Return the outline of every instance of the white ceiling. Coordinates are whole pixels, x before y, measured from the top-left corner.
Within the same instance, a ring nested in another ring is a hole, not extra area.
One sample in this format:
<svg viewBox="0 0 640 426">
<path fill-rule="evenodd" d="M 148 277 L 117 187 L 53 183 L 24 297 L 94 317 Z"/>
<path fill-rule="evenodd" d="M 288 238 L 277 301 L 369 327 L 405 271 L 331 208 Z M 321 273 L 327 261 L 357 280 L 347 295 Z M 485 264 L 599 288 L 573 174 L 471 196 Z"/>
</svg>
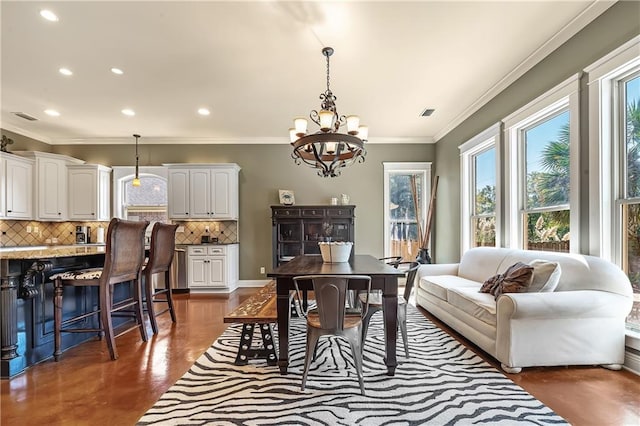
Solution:
<svg viewBox="0 0 640 426">
<path fill-rule="evenodd" d="M 143 135 L 139 143 L 233 143 L 288 142 L 288 130 L 294 116 L 308 116 L 311 109 L 319 109 L 319 94 L 325 90 L 325 60 L 320 51 L 324 45 L 336 49 L 331 59 L 331 86 L 340 114 L 358 114 L 369 127 L 370 142 L 434 142 L 614 3 L 610 1 L 480 1 L 344 2 L 216 1 L 121 1 L 1 1 L 1 21 L 1 127 L 49 143 L 131 143 L 133 132 Z M 45 7 L 57 13 L 59 22 L 45 21 L 38 13 Z M 203 118 L 195 112 L 201 105 L 211 109 L 211 115 Z M 11 113 L 23 112 L 39 119 L 31 123 Z M 134 108 L 136 117 L 127 117 L 121 113 L 122 108 Z M 43 111 L 50 108 L 61 112 L 59 117 L 48 117 Z M 62 66 L 75 72 L 70 78 L 57 72 Z M 436 109 L 431 117 L 418 116 L 426 107 Z M 111 66 L 125 70 L 121 77 L 110 73 Z"/>
</svg>

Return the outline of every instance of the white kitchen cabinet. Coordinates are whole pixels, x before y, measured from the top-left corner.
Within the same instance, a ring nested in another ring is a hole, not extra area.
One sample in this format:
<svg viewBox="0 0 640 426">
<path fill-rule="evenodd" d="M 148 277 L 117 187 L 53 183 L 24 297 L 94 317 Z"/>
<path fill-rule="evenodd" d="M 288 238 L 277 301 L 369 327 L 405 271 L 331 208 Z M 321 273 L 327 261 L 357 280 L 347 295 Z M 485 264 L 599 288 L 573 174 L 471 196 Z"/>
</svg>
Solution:
<svg viewBox="0 0 640 426">
<path fill-rule="evenodd" d="M 235 164 L 174 164 L 168 165 L 169 169 L 169 217 L 173 219 L 201 219 L 224 220 L 237 220 L 239 199 L 238 188 L 238 175 L 240 168 Z"/>
<path fill-rule="evenodd" d="M 110 180 L 111 168 L 100 165 L 72 165 L 67 167 L 68 181 L 69 220 L 84 220 L 107 221 L 110 219 Z"/>
<path fill-rule="evenodd" d="M 34 196 L 36 219 L 49 221 L 53 220 L 58 221 L 63 221 L 68 219 L 67 165 L 83 164 L 84 161 L 62 155 L 41 152 L 29 151 L 18 151 L 16 154 L 33 159 L 35 163 Z"/>
<path fill-rule="evenodd" d="M 175 168 L 168 171 L 168 217 L 174 219 L 189 219 L 189 178 L 190 174 L 188 169 Z"/>
<path fill-rule="evenodd" d="M 1 153 L 0 158 L 0 217 L 8 219 L 25 219 L 29 220 L 33 219 L 33 173 L 34 161 L 10 154 L 5 153 Z"/>
<path fill-rule="evenodd" d="M 229 245 L 196 245 L 188 246 L 187 253 L 187 261 L 188 265 L 187 272 L 189 288 L 196 291 L 201 290 L 209 290 L 232 291 L 237 287 L 239 266 L 238 257 L 239 249 L 237 244 Z"/>
</svg>

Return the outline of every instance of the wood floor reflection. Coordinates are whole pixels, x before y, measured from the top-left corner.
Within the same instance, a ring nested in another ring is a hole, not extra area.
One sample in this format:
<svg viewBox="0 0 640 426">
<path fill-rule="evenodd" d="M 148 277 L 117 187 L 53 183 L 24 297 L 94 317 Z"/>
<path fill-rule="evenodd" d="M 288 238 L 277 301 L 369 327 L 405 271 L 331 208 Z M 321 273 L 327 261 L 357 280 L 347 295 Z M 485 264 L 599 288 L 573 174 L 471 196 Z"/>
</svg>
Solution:
<svg viewBox="0 0 640 426">
<path fill-rule="evenodd" d="M 172 325 L 168 313 L 158 317 L 160 332 L 146 344 L 141 342 L 138 333 L 131 332 L 116 339 L 120 358 L 112 362 L 104 341 L 93 341 L 82 344 L 65 352 L 58 363 L 49 360 L 30 368 L 23 375 L 1 382 L 0 425 L 133 425 L 177 379 L 183 375 L 193 363 L 224 330 L 223 316 L 256 290 L 240 288 L 227 299 L 204 296 L 175 295 L 178 324 Z M 525 368 L 521 374 L 507 376 L 574 425 L 640 425 L 640 377 L 626 371 L 616 372 L 597 367 Z M 422 311 L 451 334 L 464 341 L 455 333 Z M 484 358 L 497 367 L 494 360 Z M 481 355 L 480 351 L 468 345 Z"/>
</svg>

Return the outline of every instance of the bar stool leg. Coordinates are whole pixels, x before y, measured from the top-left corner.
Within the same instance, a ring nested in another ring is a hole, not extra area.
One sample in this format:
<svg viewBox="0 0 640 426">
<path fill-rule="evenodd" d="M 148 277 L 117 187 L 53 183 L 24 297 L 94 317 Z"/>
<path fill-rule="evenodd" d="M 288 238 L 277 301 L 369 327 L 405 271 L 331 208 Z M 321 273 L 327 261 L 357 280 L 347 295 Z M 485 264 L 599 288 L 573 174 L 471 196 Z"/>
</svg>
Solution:
<svg viewBox="0 0 640 426">
<path fill-rule="evenodd" d="M 118 359 L 118 354 L 115 346 L 113 328 L 111 315 L 112 295 L 112 286 L 108 284 L 100 287 L 100 314 L 102 326 L 112 361 Z"/>
<path fill-rule="evenodd" d="M 153 280 L 153 274 L 149 273 L 144 273 L 144 282 L 146 298 L 146 303 L 148 315 L 152 328 L 153 334 L 158 334 L 158 328 L 155 311 L 153 293 L 154 295 Z"/>
<path fill-rule="evenodd" d="M 139 326 L 141 337 L 144 342 L 148 341 L 148 337 L 146 329 L 146 325 L 144 321 L 143 309 L 142 296 L 142 291 L 141 287 L 142 279 L 141 274 L 138 274 L 138 278 L 133 282 L 134 288 L 134 296 L 135 304 L 134 308 L 137 321 Z"/>
<path fill-rule="evenodd" d="M 173 323 L 176 323 L 176 317 L 172 297 L 172 275 L 168 269 L 165 273 L 165 277 L 166 295 L 168 305 L 171 318 Z"/>
</svg>

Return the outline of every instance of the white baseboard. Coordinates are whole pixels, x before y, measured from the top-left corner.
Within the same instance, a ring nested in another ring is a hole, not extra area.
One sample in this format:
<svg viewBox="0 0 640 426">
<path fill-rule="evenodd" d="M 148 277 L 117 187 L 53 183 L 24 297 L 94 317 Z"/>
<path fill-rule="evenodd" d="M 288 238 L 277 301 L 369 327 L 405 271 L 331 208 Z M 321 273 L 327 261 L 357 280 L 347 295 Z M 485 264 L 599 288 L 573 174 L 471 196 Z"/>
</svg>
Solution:
<svg viewBox="0 0 640 426">
<path fill-rule="evenodd" d="M 625 351 L 625 361 L 623 367 L 624 369 L 636 374 L 636 375 L 640 375 L 640 355 L 629 351 Z"/>
<path fill-rule="evenodd" d="M 262 287 L 269 283 L 271 280 L 269 279 L 265 279 L 267 280 L 242 280 L 238 281 L 238 286 L 239 288 L 244 287 Z"/>
</svg>

